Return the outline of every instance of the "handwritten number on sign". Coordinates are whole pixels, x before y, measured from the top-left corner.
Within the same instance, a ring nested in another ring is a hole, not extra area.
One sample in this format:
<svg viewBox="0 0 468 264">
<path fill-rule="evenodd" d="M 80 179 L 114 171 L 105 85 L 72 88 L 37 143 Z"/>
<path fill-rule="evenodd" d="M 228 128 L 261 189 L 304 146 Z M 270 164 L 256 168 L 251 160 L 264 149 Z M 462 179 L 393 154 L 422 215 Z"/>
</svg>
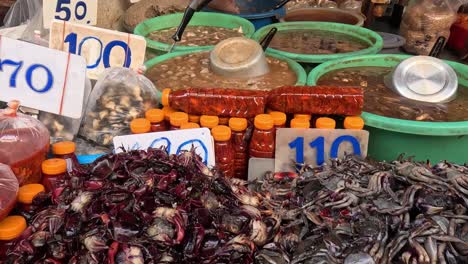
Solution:
<svg viewBox="0 0 468 264">
<path fill-rule="evenodd" d="M 87 11 L 87 7 L 85 2 L 80 1 L 78 2 L 77 3 L 75 7 L 75 17 L 78 19 L 76 20 L 81 20 L 85 18 Z M 83 11 L 81 15 L 78 12 L 78 8 L 81 7 L 82 7 Z"/>
<path fill-rule="evenodd" d="M 289 147 L 292 149 L 296 148 L 296 162 L 301 164 L 304 163 L 304 138 L 302 137 L 298 137 L 293 141 L 289 143 Z"/>
<path fill-rule="evenodd" d="M 44 93 L 48 91 L 52 88 L 54 79 L 51 71 L 45 66 L 41 64 L 33 64 L 27 68 L 25 75 L 26 81 L 29 87 L 34 91 L 38 93 Z M 4 66 L 9 65 L 16 67 L 16 68 L 11 74 L 9 83 L 11 88 L 16 88 L 16 81 L 19 73 L 24 63 L 22 60 L 17 62 L 7 59 L 0 62 L 0 71 L 3 72 L 4 70 Z M 39 88 L 35 87 L 32 80 L 33 78 L 33 74 L 41 69 L 46 73 L 47 81 L 43 88 Z"/>
<path fill-rule="evenodd" d="M 344 135 L 337 138 L 333 143 L 331 149 L 330 157 L 333 158 L 338 158 L 338 153 L 339 147 L 342 142 L 347 141 L 351 143 L 353 147 L 354 153 L 356 155 L 361 155 L 361 150 L 360 145 L 357 139 L 354 137 L 348 135 Z"/>
<path fill-rule="evenodd" d="M 308 145 L 312 148 L 316 148 L 317 149 L 316 156 L 316 160 L 318 165 L 322 165 L 324 163 L 325 159 L 325 148 L 324 150 L 325 138 L 323 137 L 319 137 L 317 138 Z"/>
<path fill-rule="evenodd" d="M 71 5 L 71 0 L 58 0 L 55 12 L 59 14 L 55 16 L 55 20 L 56 19 L 67 21 L 70 21 L 71 17 L 71 12 L 70 8 L 65 5 Z M 86 3 L 82 1 L 78 1 L 75 6 L 74 15 L 77 20 L 81 20 L 85 18 L 86 16 L 87 11 L 87 7 Z M 81 7 L 83 13 L 79 14 L 79 7 Z M 64 14 L 65 16 L 63 17 L 60 15 Z"/>
</svg>

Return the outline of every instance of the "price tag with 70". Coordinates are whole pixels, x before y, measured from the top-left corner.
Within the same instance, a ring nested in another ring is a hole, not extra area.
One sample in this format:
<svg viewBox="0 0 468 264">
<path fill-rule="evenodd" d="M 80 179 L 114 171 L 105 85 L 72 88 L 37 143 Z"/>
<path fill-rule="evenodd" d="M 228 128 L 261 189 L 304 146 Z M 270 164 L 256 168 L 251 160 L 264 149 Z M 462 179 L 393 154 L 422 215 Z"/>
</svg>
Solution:
<svg viewBox="0 0 468 264">
<path fill-rule="evenodd" d="M 87 72 L 90 79 L 96 80 L 99 76 L 106 68 L 115 67 L 123 67 L 137 69 L 143 65 L 145 58 L 146 42 L 143 37 L 121 32 L 67 22 L 54 20 L 51 27 L 49 47 L 79 55 L 85 57 L 87 64 Z"/>
<path fill-rule="evenodd" d="M 330 159 L 335 158 L 342 158 L 345 154 L 351 154 L 366 157 L 368 144 L 369 132 L 361 130 L 330 129 L 298 129 L 284 128 L 278 130 L 276 136 L 275 167 L 275 172 L 295 171 L 294 163 L 305 164 L 315 166 L 321 166 Z"/>
<path fill-rule="evenodd" d="M 49 29 L 51 25 L 51 22 L 55 19 L 89 25 L 97 25 L 97 18 L 98 0 L 44 0 L 43 5 L 43 18 L 44 28 Z"/>
</svg>

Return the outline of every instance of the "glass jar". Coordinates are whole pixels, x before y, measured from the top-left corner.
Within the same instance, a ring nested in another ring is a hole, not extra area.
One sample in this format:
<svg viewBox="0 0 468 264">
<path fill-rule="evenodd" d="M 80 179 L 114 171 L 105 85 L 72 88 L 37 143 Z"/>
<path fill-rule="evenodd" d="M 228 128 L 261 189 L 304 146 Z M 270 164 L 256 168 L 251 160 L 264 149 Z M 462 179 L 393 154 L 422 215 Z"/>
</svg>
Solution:
<svg viewBox="0 0 468 264">
<path fill-rule="evenodd" d="M 51 159 L 45 160 L 42 164 L 42 174 L 43 172 L 42 184 L 46 189 L 48 191 L 52 191 L 54 190 L 56 186 L 56 182 L 65 178 L 63 177 L 66 177 L 67 168 L 67 164 L 65 160 L 63 159 L 53 158 L 55 159 Z"/>
</svg>

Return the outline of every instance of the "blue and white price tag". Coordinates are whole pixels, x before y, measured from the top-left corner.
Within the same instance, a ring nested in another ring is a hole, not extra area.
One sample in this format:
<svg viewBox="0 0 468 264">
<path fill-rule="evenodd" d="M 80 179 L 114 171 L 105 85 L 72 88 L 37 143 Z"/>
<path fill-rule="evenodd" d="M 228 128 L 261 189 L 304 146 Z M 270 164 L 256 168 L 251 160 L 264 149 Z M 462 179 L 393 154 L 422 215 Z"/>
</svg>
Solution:
<svg viewBox="0 0 468 264">
<path fill-rule="evenodd" d="M 308 164 L 314 166 L 321 166 L 330 159 L 335 158 L 342 158 L 345 154 L 353 154 L 366 157 L 368 144 L 369 132 L 362 130 L 328 129 L 298 129 L 284 128 L 278 130 L 276 136 L 275 165 L 275 171 L 280 172 L 295 171 L 294 163 Z"/>
<path fill-rule="evenodd" d="M 56 19 L 64 21 L 73 22 L 81 24 L 92 25 L 97 25 L 97 20 L 98 0 L 43 0 L 43 18 L 44 28 L 49 29 L 53 20 Z"/>
<path fill-rule="evenodd" d="M 143 65 L 145 60 L 146 41 L 143 37 L 131 34 L 89 26 L 54 20 L 51 27 L 49 46 L 51 48 L 60 50 L 83 56 L 87 62 L 87 72 L 90 79 L 96 80 L 105 69 L 112 67 L 123 67 L 137 69 Z"/>
<path fill-rule="evenodd" d="M 29 43 L 0 36 L 0 101 L 19 100 L 23 106 L 29 107 L 43 111 L 66 116 L 73 118 L 80 118 L 82 113 L 83 101 L 85 90 L 86 62 L 82 57 Z"/>
<path fill-rule="evenodd" d="M 215 164 L 214 143 L 209 129 L 205 128 L 201 128 L 197 129 L 181 130 L 130 135 L 114 137 L 113 142 L 116 153 L 123 152 L 119 147 L 123 147 L 127 150 L 145 150 L 149 148 L 158 148 L 162 146 L 167 147 L 170 154 L 177 154 L 184 150 L 191 150 L 192 146 L 195 147 L 197 153 L 209 167 L 213 167 Z"/>
</svg>

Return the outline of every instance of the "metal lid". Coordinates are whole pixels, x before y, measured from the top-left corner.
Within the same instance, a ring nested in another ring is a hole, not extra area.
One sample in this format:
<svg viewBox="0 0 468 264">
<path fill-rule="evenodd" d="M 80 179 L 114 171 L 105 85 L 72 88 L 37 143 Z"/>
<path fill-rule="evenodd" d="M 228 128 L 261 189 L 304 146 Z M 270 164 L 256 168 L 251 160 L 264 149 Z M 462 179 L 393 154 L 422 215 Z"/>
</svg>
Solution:
<svg viewBox="0 0 468 264">
<path fill-rule="evenodd" d="M 456 98 L 456 94 L 458 87 L 458 80 L 455 71 L 448 65 L 439 59 L 427 56 L 415 56 L 401 62 L 395 69 L 390 77 L 386 79 L 386 84 L 402 96 L 410 99 L 427 102 L 438 103 L 447 102 Z"/>
<path fill-rule="evenodd" d="M 387 49 L 398 48 L 402 46 L 406 43 L 406 39 L 404 37 L 394 34 L 383 32 L 376 32 L 382 37 L 384 42 L 383 45 L 383 49 Z"/>
</svg>

